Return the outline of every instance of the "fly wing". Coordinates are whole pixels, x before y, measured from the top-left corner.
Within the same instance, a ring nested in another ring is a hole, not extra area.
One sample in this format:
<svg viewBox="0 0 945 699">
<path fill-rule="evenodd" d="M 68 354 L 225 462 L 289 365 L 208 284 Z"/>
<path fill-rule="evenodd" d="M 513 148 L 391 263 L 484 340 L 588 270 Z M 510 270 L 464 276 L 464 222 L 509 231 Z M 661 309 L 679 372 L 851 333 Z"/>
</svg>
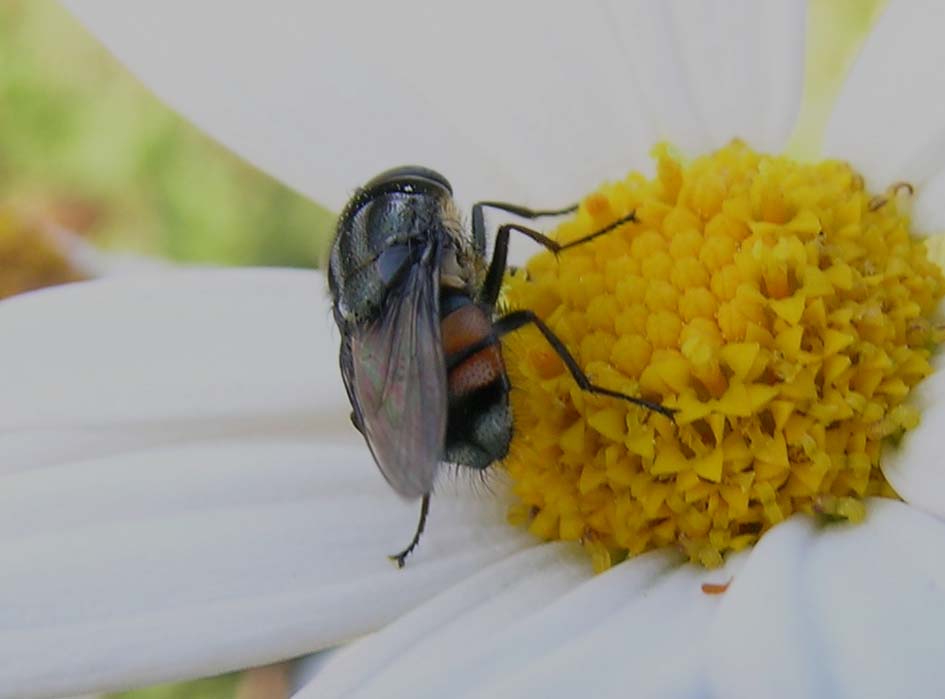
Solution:
<svg viewBox="0 0 945 699">
<path fill-rule="evenodd" d="M 445 361 L 440 331 L 438 281 L 439 270 L 435 255 L 426 255 L 424 259 L 412 265 L 401 284 L 389 291 L 384 314 L 369 326 L 352 331 L 348 345 L 342 348 L 342 369 L 358 422 L 380 470 L 393 488 L 404 497 L 415 498 L 431 492 L 437 467 L 443 456 L 447 417 L 447 390 Z"/>
</svg>

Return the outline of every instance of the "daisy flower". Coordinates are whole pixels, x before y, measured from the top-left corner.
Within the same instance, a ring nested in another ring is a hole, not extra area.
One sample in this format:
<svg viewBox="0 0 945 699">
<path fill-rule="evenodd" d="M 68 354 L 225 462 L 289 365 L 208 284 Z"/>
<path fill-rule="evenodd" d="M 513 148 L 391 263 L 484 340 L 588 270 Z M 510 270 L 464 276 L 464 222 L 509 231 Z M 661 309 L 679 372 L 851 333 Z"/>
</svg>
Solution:
<svg viewBox="0 0 945 699">
<path fill-rule="evenodd" d="M 535 305 L 599 381 L 656 395 L 679 409 L 676 426 L 580 393 L 537 341 L 525 334 L 506 345 L 517 423 L 507 483 L 497 478 L 491 494 L 454 479 L 437 492 L 422 545 L 399 571 L 385 557 L 410 539 L 417 510 L 389 490 L 349 421 L 324 279 L 319 273 L 281 270 L 177 271 L 39 292 L 0 305 L 2 337 L 0 571 L 0 695 L 24 697 L 126 687 L 262 664 L 351 641 L 322 663 L 299 695 L 694 696 L 935 696 L 942 693 L 940 629 L 945 625 L 945 478 L 935 451 L 941 374 L 931 374 L 942 278 L 917 236 L 945 230 L 941 35 L 945 8 L 890 2 L 836 99 L 815 163 L 782 158 L 801 103 L 806 7 L 798 2 L 540 4 L 432 6 L 407 3 L 321 9 L 317 4 L 201 6 L 127 6 L 87 0 L 70 8 L 161 97 L 250 160 L 337 210 L 357 184 L 390 165 L 419 161 L 447 174 L 463 201 L 489 197 L 546 207 L 582 200 L 582 209 L 555 234 L 575 238 L 603 219 L 638 209 L 639 222 L 557 261 L 540 255 L 507 285 L 510 303 Z"/>
</svg>

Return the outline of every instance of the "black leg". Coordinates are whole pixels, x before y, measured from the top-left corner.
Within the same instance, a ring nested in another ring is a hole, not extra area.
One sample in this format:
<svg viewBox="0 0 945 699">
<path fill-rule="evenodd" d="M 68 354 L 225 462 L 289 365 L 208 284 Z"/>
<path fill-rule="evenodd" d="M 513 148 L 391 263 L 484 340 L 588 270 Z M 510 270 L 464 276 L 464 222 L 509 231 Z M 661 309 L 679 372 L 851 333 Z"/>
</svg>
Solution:
<svg viewBox="0 0 945 699">
<path fill-rule="evenodd" d="M 562 342 L 547 325 L 530 310 L 520 310 L 511 312 L 495 321 L 493 327 L 496 335 L 501 336 L 517 330 L 526 325 L 533 324 L 541 333 L 564 363 L 580 388 L 594 394 L 603 395 L 623 400 L 659 413 L 673 419 L 675 410 L 654 402 L 631 396 L 609 389 L 598 386 L 591 382 Z"/>
<path fill-rule="evenodd" d="M 580 205 L 576 204 L 562 209 L 552 210 L 535 210 L 522 206 L 503 202 L 483 201 L 472 205 L 472 229 L 474 245 L 479 255 L 484 257 L 486 253 L 486 246 L 485 223 L 483 209 L 487 207 L 507 212 L 524 218 L 533 219 L 548 216 L 559 216 L 574 213 Z"/>
<path fill-rule="evenodd" d="M 429 510 L 430 498 L 430 493 L 423 496 L 421 504 L 420 517 L 415 534 L 408 547 L 396 554 L 389 556 L 390 559 L 395 562 L 398 568 L 403 568 L 407 556 L 415 549 L 424 530 L 425 525 Z"/>
<path fill-rule="evenodd" d="M 596 231 L 583 237 L 565 244 L 561 244 L 556 241 L 533 229 L 517 224 L 506 224 L 499 227 L 497 234 L 492 257 L 480 295 L 479 301 L 493 308 L 499 296 L 507 265 L 507 258 L 510 232 L 515 231 L 523 234 L 557 255 L 566 250 L 591 241 L 612 231 L 622 225 L 635 221 L 635 211 Z"/>
</svg>

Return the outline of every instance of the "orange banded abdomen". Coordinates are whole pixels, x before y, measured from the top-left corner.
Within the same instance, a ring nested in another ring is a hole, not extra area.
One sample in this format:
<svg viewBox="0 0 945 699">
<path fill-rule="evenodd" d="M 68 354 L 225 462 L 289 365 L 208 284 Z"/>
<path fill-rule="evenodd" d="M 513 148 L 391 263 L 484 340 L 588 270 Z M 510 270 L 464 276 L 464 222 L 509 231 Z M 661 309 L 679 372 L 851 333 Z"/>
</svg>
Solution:
<svg viewBox="0 0 945 699">
<path fill-rule="evenodd" d="M 504 377 L 505 369 L 498 340 L 493 336 L 492 322 L 485 312 L 473 303 L 469 303 L 454 310 L 441 320 L 441 332 L 445 355 L 448 359 L 474 345 L 486 343 L 491 339 L 491 343 L 451 367 L 448 372 L 448 388 L 451 396 L 460 397 L 486 387 Z"/>
</svg>

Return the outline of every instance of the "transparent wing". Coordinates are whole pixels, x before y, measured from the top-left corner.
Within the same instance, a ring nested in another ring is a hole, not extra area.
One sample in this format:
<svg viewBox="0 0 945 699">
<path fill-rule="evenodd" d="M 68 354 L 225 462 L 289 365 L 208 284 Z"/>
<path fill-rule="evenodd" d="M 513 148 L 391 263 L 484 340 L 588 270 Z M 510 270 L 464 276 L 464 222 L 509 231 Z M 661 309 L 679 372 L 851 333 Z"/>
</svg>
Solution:
<svg viewBox="0 0 945 699">
<path fill-rule="evenodd" d="M 404 281 L 389 293 L 385 314 L 366 328 L 353 331 L 342 351 L 342 370 L 359 426 L 382 473 L 394 489 L 404 497 L 418 497 L 431 491 L 437 466 L 443 455 L 446 430 L 447 406 L 446 368 L 440 332 L 438 288 L 438 264 L 434 262 L 435 254 L 411 267 Z"/>
</svg>

